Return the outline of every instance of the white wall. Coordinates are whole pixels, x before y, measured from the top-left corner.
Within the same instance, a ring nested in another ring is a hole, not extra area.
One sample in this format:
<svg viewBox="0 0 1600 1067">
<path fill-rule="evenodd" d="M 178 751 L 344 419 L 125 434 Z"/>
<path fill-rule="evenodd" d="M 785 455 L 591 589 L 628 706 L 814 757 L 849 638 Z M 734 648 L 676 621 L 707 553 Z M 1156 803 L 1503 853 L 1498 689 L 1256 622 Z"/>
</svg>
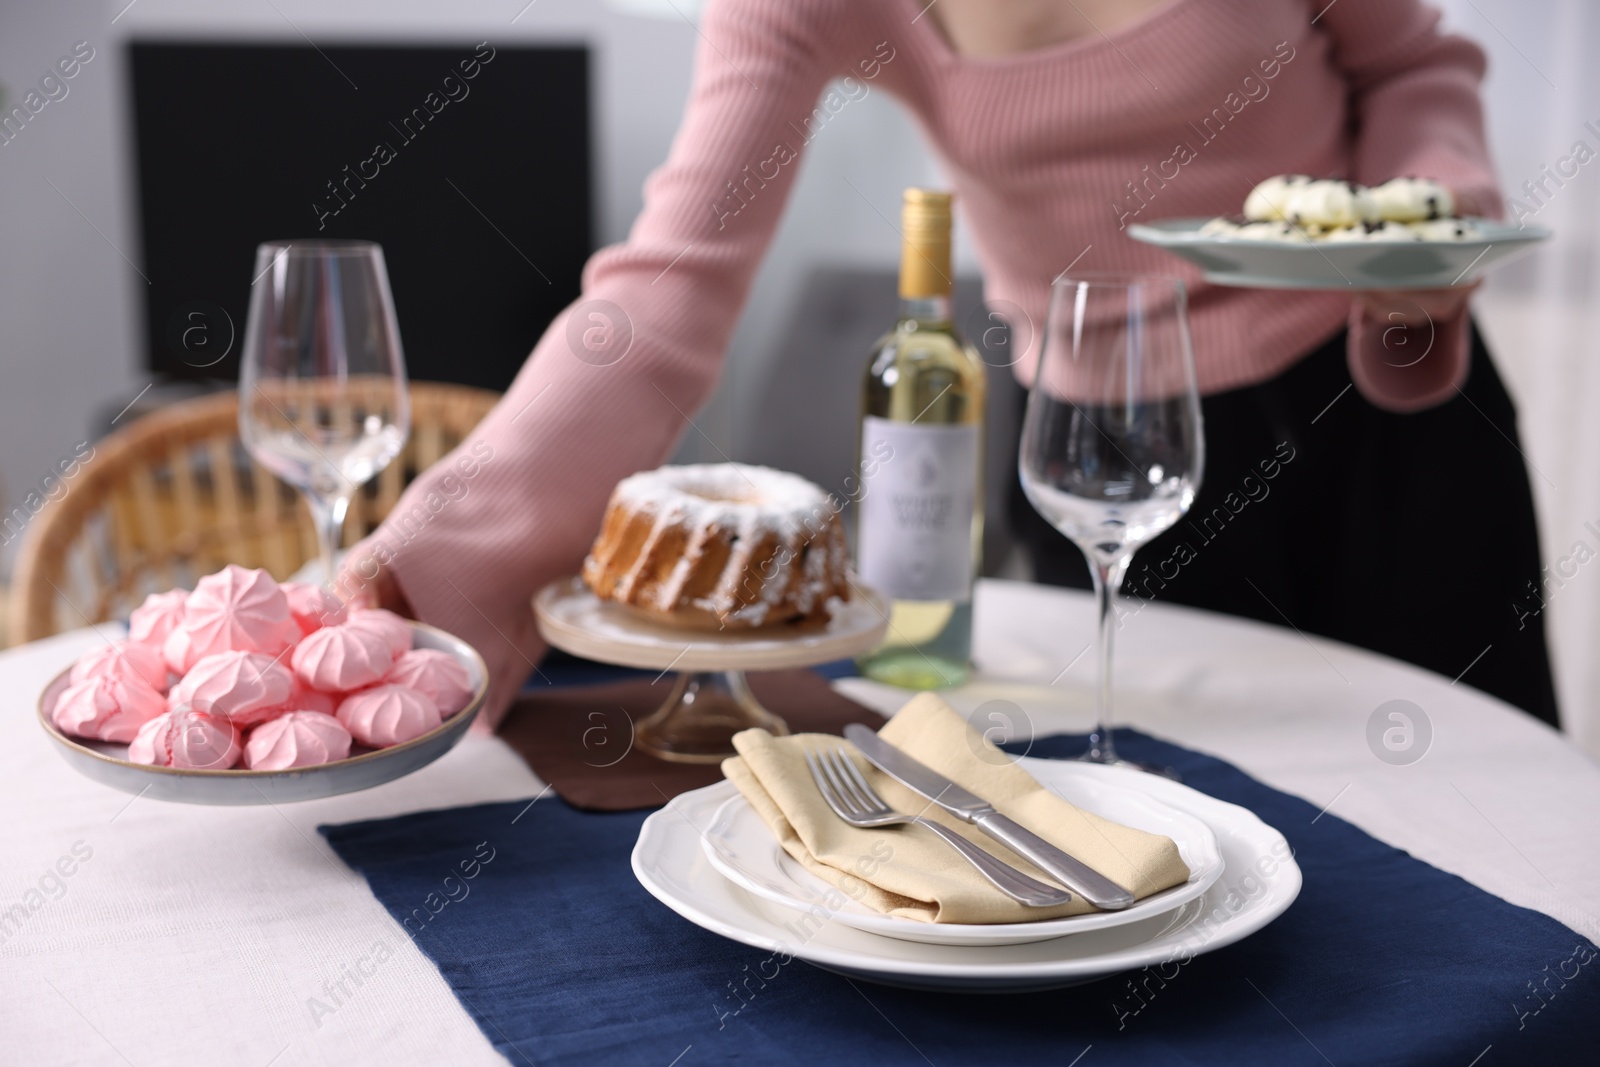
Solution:
<svg viewBox="0 0 1600 1067">
<path fill-rule="evenodd" d="M 117 87 L 124 76 L 108 23 L 113 15 L 100 4 L 8 4 L 0 5 L 0 82 L 6 87 L 7 111 L 78 40 L 89 40 L 96 54 L 71 81 L 65 98 L 47 104 L 14 140 L 0 148 L 0 427 L 0 507 L 9 512 L 86 435 L 91 412 L 128 390 L 135 377 L 133 317 L 143 281 L 122 255 L 139 262 L 128 222 L 127 186 L 121 179 Z"/>
<path fill-rule="evenodd" d="M 0 496 L 9 504 L 86 430 L 95 412 L 139 390 L 145 379 L 138 362 L 143 279 L 110 245 L 139 262 L 127 143 L 127 94 L 119 44 L 128 36 L 266 39 L 300 43 L 302 33 L 319 40 L 586 40 L 598 43 L 596 79 L 599 178 L 598 227 L 606 241 L 619 237 L 638 210 L 642 177 L 664 155 L 686 92 L 695 31 L 686 23 L 659 23 L 615 15 L 600 4 L 578 0 L 540 0 L 513 22 L 523 2 L 320 2 L 316 0 L 137 0 L 94 3 L 7 3 L 0 6 L 0 78 L 16 96 L 74 41 L 86 38 L 98 51 L 63 101 L 49 105 L 17 140 L 0 150 L 0 339 L 4 344 L 4 386 L 0 391 Z M 54 181 L 90 221 L 85 221 L 45 181 Z"/>
<path fill-rule="evenodd" d="M 1600 158 L 1588 163 L 1539 205 L 1520 187 L 1569 155 L 1580 138 L 1600 153 L 1600 75 L 1593 58 L 1600 45 L 1600 7 L 1591 0 L 1437 0 L 1447 13 L 1447 25 L 1477 41 L 1489 53 L 1490 67 L 1485 89 L 1491 144 L 1505 194 L 1539 210 L 1527 222 L 1554 230 L 1555 238 L 1527 259 L 1493 275 L 1477 301 L 1477 312 L 1518 407 L 1522 442 L 1539 511 L 1545 563 L 1556 580 L 1544 617 L 1552 638 L 1558 693 L 1566 727 L 1592 755 L 1600 752 L 1600 562 L 1576 563 L 1585 552 L 1600 554 L 1600 400 L 1600 204 Z M 1494 500 L 1462 501 L 1462 512 L 1445 520 L 1458 536 L 1469 536 L 1473 522 L 1494 523 Z"/>
</svg>

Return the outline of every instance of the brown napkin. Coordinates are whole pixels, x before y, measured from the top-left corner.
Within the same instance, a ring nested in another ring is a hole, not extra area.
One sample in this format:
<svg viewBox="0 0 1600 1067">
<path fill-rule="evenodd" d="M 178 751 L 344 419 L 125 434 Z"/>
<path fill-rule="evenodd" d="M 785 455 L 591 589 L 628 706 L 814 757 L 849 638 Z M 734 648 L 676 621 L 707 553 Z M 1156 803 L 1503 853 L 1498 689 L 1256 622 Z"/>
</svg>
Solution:
<svg viewBox="0 0 1600 1067">
<path fill-rule="evenodd" d="M 557 794 L 573 806 L 589 811 L 619 811 L 661 806 L 676 795 L 720 781 L 724 775 L 717 764 L 683 764 L 659 760 L 631 747 L 632 725 L 657 710 L 672 688 L 673 676 L 667 675 L 656 684 L 644 679 L 591 686 L 562 688 L 520 699 L 497 732 Z M 847 723 L 858 722 L 877 728 L 884 722 L 879 714 L 835 692 L 824 677 L 809 669 L 748 673 L 747 682 L 762 705 L 787 721 L 792 731 L 839 735 Z"/>
<path fill-rule="evenodd" d="M 960 855 L 926 828 L 915 826 L 857 829 L 843 822 L 824 804 L 803 757 L 806 744 L 840 744 L 839 739 L 797 736 L 776 739 L 764 731 L 748 729 L 733 738 L 740 755 L 723 762 L 724 771 L 794 859 L 853 898 L 879 911 L 921 921 L 951 923 L 1012 923 L 1077 914 L 1095 910 L 1080 898 L 1056 908 L 1027 908 L 998 891 Z M 883 739 L 993 804 L 995 808 L 1142 898 L 1188 880 L 1190 873 L 1170 838 L 1130 828 L 1084 811 L 1047 790 L 970 726 L 938 696 L 924 693 L 911 700 L 879 731 Z M 848 751 L 880 796 L 895 810 L 937 821 L 1040 881 L 1053 881 L 1023 858 L 941 810 L 870 765 L 849 746 Z"/>
</svg>

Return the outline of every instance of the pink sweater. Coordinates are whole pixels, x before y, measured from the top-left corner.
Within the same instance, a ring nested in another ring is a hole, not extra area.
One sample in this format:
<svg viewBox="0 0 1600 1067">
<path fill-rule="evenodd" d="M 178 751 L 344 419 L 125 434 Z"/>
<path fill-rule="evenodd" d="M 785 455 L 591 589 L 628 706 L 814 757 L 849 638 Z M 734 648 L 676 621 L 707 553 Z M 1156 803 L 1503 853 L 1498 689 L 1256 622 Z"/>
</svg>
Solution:
<svg viewBox="0 0 1600 1067">
<path fill-rule="evenodd" d="M 1042 324 L 1050 281 L 1065 268 L 1183 273 L 1191 285 L 1191 319 L 1200 385 L 1209 393 L 1263 381 L 1284 370 L 1350 322 L 1350 364 L 1357 385 L 1373 403 L 1404 412 L 1451 397 L 1467 370 L 1464 321 L 1440 323 L 1431 357 L 1404 369 L 1383 358 L 1381 324 L 1362 323 L 1349 294 L 1271 292 L 1210 286 L 1175 258 L 1126 237 L 1129 222 L 1236 212 L 1253 183 L 1275 173 L 1298 172 L 1373 183 L 1398 175 L 1434 176 L 1481 210 L 1497 210 L 1499 198 L 1487 159 L 1478 89 L 1485 58 L 1474 44 L 1436 32 L 1437 12 L 1412 0 L 1169 0 L 1148 16 L 1110 32 L 999 59 L 964 58 L 954 53 L 921 0 L 712 0 L 705 11 L 692 95 L 669 158 L 645 184 L 645 205 L 626 242 L 597 252 L 585 270 L 582 299 L 550 326 L 504 399 L 462 449 L 416 481 L 374 541 L 419 617 L 466 638 L 484 653 L 492 669 L 490 723 L 495 722 L 542 654 L 529 599 L 545 583 L 577 571 L 616 481 L 666 460 L 713 389 L 729 336 L 810 140 L 825 136 L 865 91 L 885 90 L 905 104 L 945 163 L 976 243 L 989 301 L 1008 301 Z"/>
</svg>

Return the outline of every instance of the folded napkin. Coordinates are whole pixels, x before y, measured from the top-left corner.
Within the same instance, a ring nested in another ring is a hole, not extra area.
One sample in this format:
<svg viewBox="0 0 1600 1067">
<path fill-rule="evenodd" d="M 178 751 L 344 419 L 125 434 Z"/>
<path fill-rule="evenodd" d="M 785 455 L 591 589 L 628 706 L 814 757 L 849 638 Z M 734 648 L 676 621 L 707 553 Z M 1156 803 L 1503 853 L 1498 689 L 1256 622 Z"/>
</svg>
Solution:
<svg viewBox="0 0 1600 1067">
<path fill-rule="evenodd" d="M 732 738 L 738 754 L 721 766 L 792 858 L 854 900 L 885 913 L 925 922 L 993 924 L 1030 921 L 1085 913 L 1095 909 L 1076 895 L 1070 903 L 1052 908 L 1027 908 L 1000 892 L 949 845 L 923 826 L 862 829 L 849 826 L 827 807 L 804 760 L 807 746 L 841 745 L 840 738 L 814 734 L 777 738 L 761 730 L 746 730 Z M 1041 786 L 1007 755 L 973 729 L 947 704 L 934 694 L 921 694 L 906 704 L 879 732 L 884 740 L 986 800 L 999 811 L 1142 898 L 1186 881 L 1190 873 L 1171 839 L 1118 824 L 1082 810 Z M 1054 884 L 1051 878 L 977 829 L 954 818 L 870 765 L 846 744 L 846 750 L 878 793 L 894 810 L 936 821 L 1039 880 Z"/>
</svg>

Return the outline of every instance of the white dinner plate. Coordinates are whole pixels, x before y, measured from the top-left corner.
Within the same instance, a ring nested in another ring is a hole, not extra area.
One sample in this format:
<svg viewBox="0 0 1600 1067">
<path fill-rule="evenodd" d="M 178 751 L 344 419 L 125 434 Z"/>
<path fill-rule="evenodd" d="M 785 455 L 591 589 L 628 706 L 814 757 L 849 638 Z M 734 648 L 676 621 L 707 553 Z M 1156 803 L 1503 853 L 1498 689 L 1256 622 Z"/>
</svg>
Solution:
<svg viewBox="0 0 1600 1067">
<path fill-rule="evenodd" d="M 155 766 L 128 761 L 127 745 L 68 737 L 55 726 L 50 714 L 59 695 L 70 682 L 65 670 L 47 685 L 38 702 L 38 720 L 65 760 L 86 777 L 121 791 L 162 800 L 205 805 L 260 805 L 315 799 L 370 788 L 404 776 L 438 759 L 458 743 L 483 705 L 487 684 L 487 668 L 475 649 L 460 638 L 425 624 L 413 623 L 413 647 L 435 649 L 452 654 L 466 668 L 475 694 L 467 707 L 427 733 L 403 744 L 372 750 L 356 749 L 351 757 L 330 763 L 278 771 L 245 769 L 189 769 Z"/>
<path fill-rule="evenodd" d="M 1127 909 L 1018 923 L 992 924 L 929 923 L 882 913 L 850 898 L 831 915 L 839 924 L 884 936 L 931 944 L 969 945 L 1007 945 L 1022 944 L 1142 921 L 1175 909 L 1201 896 L 1222 875 L 1224 864 L 1214 833 L 1202 819 L 1156 799 L 1143 787 L 1156 776 L 1117 767 L 1100 767 L 1074 761 L 1030 761 L 1028 768 L 1043 786 L 1084 810 L 1122 824 L 1172 838 L 1192 874 L 1186 882 L 1140 900 Z M 723 875 L 751 893 L 802 912 L 840 892 L 797 862 L 785 851 L 743 796 L 736 794 L 721 805 L 701 839 L 707 858 Z"/>
<path fill-rule="evenodd" d="M 1487 219 L 1470 219 L 1479 232 L 1478 238 L 1458 241 L 1334 242 L 1305 240 L 1289 241 L 1223 238 L 1198 232 L 1210 219 L 1185 218 L 1129 226 L 1128 233 L 1134 239 L 1164 248 L 1202 268 L 1206 281 L 1222 285 L 1277 289 L 1431 289 L 1470 284 L 1494 264 L 1513 258 L 1550 236 L 1550 231 L 1537 227 L 1521 228 Z"/>
<path fill-rule="evenodd" d="M 687 920 L 722 936 L 771 952 L 778 966 L 797 958 L 828 970 L 871 981 L 920 989 L 998 992 L 1037 990 L 1078 984 L 1139 967 L 1185 959 L 1228 945 L 1262 928 L 1288 908 L 1300 890 L 1301 874 L 1283 837 L 1249 811 L 1153 776 L 1148 795 L 1205 821 L 1214 832 L 1226 866 L 1223 877 L 1198 898 L 1167 913 L 1142 921 L 1029 944 L 998 946 L 932 945 L 879 936 L 832 921 L 828 910 L 819 906 L 800 911 L 757 897 L 725 878 L 704 854 L 700 837 L 736 788 L 726 781 L 681 795 L 645 820 L 632 855 L 632 869 L 646 890 Z M 1033 773 L 1043 761 L 1020 761 Z"/>
</svg>

